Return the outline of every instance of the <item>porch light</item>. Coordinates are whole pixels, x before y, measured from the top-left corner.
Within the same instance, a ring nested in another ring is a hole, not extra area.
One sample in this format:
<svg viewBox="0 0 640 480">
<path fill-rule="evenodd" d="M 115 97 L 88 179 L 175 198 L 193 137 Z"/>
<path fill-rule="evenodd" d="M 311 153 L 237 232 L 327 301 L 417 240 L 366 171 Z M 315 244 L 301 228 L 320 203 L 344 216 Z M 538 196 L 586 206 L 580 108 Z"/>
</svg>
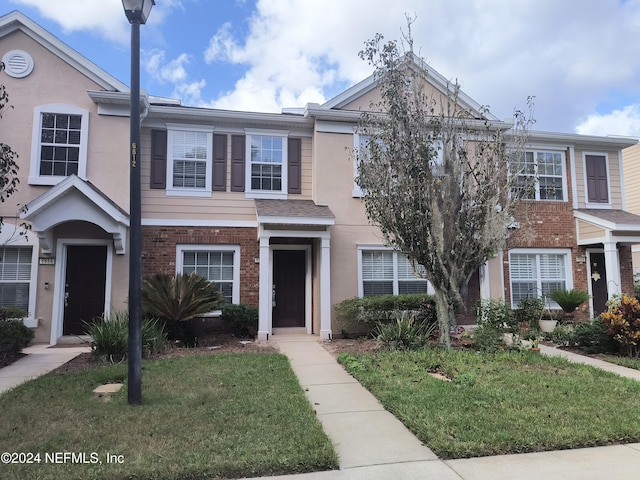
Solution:
<svg viewBox="0 0 640 480">
<path fill-rule="evenodd" d="M 152 8 L 155 4 L 155 0 L 122 0 L 123 5 L 127 19 L 132 24 L 145 24 Z"/>
</svg>

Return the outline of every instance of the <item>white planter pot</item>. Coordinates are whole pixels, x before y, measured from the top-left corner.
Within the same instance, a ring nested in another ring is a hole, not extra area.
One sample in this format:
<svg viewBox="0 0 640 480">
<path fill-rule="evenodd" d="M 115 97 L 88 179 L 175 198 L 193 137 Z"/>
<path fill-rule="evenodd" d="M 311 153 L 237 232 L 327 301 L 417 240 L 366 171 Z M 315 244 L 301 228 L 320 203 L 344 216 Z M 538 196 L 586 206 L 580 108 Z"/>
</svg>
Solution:
<svg viewBox="0 0 640 480">
<path fill-rule="evenodd" d="M 508 347 L 509 347 L 513 346 L 514 342 L 514 335 L 511 333 L 504 333 L 503 336 L 503 343 Z"/>
<path fill-rule="evenodd" d="M 540 328 L 542 332 L 549 333 L 553 332 L 557 325 L 557 320 L 540 320 L 539 323 Z"/>
</svg>

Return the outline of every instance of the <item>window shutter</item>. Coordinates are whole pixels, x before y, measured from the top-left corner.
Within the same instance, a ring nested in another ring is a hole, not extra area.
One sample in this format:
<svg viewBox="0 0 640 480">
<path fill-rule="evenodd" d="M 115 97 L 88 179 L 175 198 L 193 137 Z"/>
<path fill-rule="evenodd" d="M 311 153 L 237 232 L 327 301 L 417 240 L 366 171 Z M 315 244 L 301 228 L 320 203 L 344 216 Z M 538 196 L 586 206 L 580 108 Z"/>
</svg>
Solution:
<svg viewBox="0 0 640 480">
<path fill-rule="evenodd" d="M 587 182 L 587 197 L 589 203 L 608 203 L 608 185 L 606 165 L 606 157 L 597 155 L 587 155 L 586 158 Z"/>
<path fill-rule="evenodd" d="M 245 135 L 232 135 L 231 140 L 232 144 L 231 159 L 231 191 L 236 192 L 245 192 Z"/>
<path fill-rule="evenodd" d="M 288 138 L 288 194 L 301 194 L 301 138 Z"/>
<path fill-rule="evenodd" d="M 213 134 L 213 172 L 212 191 L 226 191 L 227 175 L 227 134 Z"/>
<path fill-rule="evenodd" d="M 167 151 L 167 130 L 151 130 L 151 153 L 150 176 L 150 189 L 166 189 Z"/>
</svg>

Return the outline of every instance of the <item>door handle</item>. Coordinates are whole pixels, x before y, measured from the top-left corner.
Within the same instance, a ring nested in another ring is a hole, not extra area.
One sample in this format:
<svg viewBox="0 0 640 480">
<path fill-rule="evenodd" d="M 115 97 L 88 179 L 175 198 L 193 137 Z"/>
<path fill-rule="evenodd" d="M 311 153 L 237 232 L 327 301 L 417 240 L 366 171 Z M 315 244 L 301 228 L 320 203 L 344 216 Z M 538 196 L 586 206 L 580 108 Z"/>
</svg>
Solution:
<svg viewBox="0 0 640 480">
<path fill-rule="evenodd" d="M 69 293 L 67 292 L 65 292 L 64 297 L 64 305 L 65 307 L 68 306 Z"/>
<path fill-rule="evenodd" d="M 275 283 L 272 287 L 272 307 L 276 307 L 276 288 Z"/>
</svg>

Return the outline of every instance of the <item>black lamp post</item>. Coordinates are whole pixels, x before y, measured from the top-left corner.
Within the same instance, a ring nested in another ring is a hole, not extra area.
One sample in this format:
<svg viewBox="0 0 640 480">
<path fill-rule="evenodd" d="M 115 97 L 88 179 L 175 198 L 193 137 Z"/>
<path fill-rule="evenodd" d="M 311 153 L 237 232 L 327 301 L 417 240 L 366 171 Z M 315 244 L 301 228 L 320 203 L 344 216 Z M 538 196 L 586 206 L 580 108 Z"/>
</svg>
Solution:
<svg viewBox="0 0 640 480">
<path fill-rule="evenodd" d="M 142 403 L 142 389 L 141 385 L 142 367 L 142 342 L 141 333 L 142 319 L 141 296 L 142 272 L 141 266 L 142 246 L 141 223 L 141 200 L 140 159 L 138 155 L 140 140 L 140 25 L 145 23 L 156 0 L 122 0 L 126 16 L 131 25 L 131 74 L 130 97 L 130 236 L 129 259 L 129 327 L 128 350 L 128 403 L 133 405 Z"/>
</svg>

